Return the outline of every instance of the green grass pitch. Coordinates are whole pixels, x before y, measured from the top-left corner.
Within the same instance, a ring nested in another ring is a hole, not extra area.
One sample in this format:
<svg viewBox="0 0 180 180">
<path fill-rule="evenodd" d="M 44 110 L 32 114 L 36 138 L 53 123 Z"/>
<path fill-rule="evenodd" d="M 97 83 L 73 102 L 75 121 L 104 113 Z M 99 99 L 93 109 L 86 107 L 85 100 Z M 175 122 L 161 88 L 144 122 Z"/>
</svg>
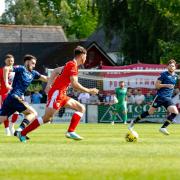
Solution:
<svg viewBox="0 0 180 180">
<path fill-rule="evenodd" d="M 136 143 L 126 143 L 124 137 L 127 132 L 127 125 L 121 124 L 117 124 L 113 125 L 109 124 L 80 124 L 77 129 L 77 132 L 85 138 L 83 141 L 76 141 L 63 137 L 68 125 L 69 124 L 47 124 L 30 134 L 31 140 L 24 144 L 18 141 L 18 139 L 14 137 L 5 137 L 3 127 L 1 124 L 0 131 L 0 180 L 61 180 L 65 179 L 72 180 L 141 180 L 169 180 L 180 179 L 180 125 L 174 124 L 169 127 L 171 134 L 170 136 L 165 136 L 159 133 L 158 130 L 161 125 L 159 124 L 137 124 L 135 128 L 139 135 L 139 141 Z"/>
</svg>

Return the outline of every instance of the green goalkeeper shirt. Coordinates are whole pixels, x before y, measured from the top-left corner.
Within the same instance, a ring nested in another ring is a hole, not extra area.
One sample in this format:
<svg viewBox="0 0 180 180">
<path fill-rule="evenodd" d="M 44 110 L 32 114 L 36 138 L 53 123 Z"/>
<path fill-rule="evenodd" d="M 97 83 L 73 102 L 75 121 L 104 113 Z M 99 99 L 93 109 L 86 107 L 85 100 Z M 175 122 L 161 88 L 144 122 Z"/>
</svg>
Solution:
<svg viewBox="0 0 180 180">
<path fill-rule="evenodd" d="M 121 105 L 126 104 L 127 89 L 128 88 L 121 88 L 119 87 L 115 89 L 116 96 L 118 100 L 118 104 Z"/>
</svg>

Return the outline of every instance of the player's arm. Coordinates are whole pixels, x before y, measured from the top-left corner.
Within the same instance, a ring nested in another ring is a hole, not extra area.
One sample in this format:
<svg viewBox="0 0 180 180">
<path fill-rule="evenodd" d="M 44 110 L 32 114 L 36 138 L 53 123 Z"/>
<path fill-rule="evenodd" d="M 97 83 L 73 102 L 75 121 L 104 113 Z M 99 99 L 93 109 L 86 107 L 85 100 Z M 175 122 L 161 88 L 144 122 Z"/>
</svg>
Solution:
<svg viewBox="0 0 180 180">
<path fill-rule="evenodd" d="M 170 84 L 161 84 L 163 83 L 159 80 L 158 79 L 155 83 L 155 87 L 158 89 L 163 88 L 174 88 L 174 85 Z"/>
<path fill-rule="evenodd" d="M 44 82 L 48 82 L 49 77 L 45 76 L 46 75 L 41 75 L 39 79 L 37 79 Z"/>
<path fill-rule="evenodd" d="M 48 79 L 47 85 L 46 86 L 45 91 L 47 94 L 52 85 L 56 77 L 60 74 L 61 74 L 62 70 L 63 70 L 64 66 L 60 66 L 62 67 L 55 68 L 52 72 L 49 78 Z"/>
<path fill-rule="evenodd" d="M 3 72 L 3 77 L 6 88 L 10 90 L 11 88 L 12 90 L 12 86 L 10 85 L 9 84 L 8 80 L 8 76 L 10 69 L 10 67 L 4 67 Z"/>
<path fill-rule="evenodd" d="M 76 76 L 71 76 L 70 78 L 71 84 L 73 88 L 82 92 L 86 92 L 92 94 L 98 94 L 99 90 L 95 88 L 90 88 L 90 89 L 83 86 L 78 82 L 78 77 Z"/>
</svg>

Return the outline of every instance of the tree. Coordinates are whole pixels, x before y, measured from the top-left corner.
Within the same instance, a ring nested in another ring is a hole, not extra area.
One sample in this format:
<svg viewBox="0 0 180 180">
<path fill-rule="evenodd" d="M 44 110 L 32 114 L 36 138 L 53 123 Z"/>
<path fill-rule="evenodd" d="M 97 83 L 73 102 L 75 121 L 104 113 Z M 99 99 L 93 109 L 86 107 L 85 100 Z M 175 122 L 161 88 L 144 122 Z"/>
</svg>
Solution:
<svg viewBox="0 0 180 180">
<path fill-rule="evenodd" d="M 177 62 L 180 63 L 180 12 L 180 1 L 178 0 L 165 1 L 161 0 L 158 1 L 152 0 L 153 1 L 160 12 L 171 21 L 172 21 L 173 25 L 172 32 L 169 34 L 172 34 L 172 37 L 167 39 L 168 40 L 159 40 L 159 45 L 161 49 L 161 55 L 160 59 L 162 63 L 167 63 L 168 60 L 172 58 L 176 59 Z"/>
<path fill-rule="evenodd" d="M 89 35 L 96 29 L 97 23 L 97 11 L 93 0 L 43 0 L 39 0 L 39 3 L 42 11 L 44 12 L 45 16 L 49 13 L 53 13 L 57 20 L 63 27 L 69 38 L 74 39 L 78 39 L 85 38 Z"/>
<path fill-rule="evenodd" d="M 6 11 L 3 14 L 1 18 L 1 23 L 4 24 L 8 24 L 27 25 L 34 25 L 53 24 L 57 24 L 56 19 L 54 18 L 52 14 L 49 14 L 45 17 L 42 12 L 40 8 L 38 2 L 40 1 L 36 0 L 13 0 L 15 1 L 10 0 L 6 0 L 5 2 L 7 7 Z"/>
<path fill-rule="evenodd" d="M 176 8 L 176 12 L 173 8 L 168 9 L 169 3 L 164 3 L 167 1 L 161 0 L 160 1 L 154 0 L 101 0 L 97 0 L 97 4 L 99 11 L 99 21 L 106 30 L 108 38 L 112 31 L 116 32 L 120 36 L 122 40 L 122 50 L 127 59 L 130 59 L 132 63 L 139 61 L 144 62 L 159 63 L 162 52 L 160 47 L 159 40 L 162 40 L 166 42 L 176 38 L 179 31 L 176 25 L 175 27 L 175 22 L 180 19 L 178 18 L 179 12 Z M 180 4 L 180 2 L 173 0 L 170 7 L 177 6 L 176 3 Z"/>
</svg>

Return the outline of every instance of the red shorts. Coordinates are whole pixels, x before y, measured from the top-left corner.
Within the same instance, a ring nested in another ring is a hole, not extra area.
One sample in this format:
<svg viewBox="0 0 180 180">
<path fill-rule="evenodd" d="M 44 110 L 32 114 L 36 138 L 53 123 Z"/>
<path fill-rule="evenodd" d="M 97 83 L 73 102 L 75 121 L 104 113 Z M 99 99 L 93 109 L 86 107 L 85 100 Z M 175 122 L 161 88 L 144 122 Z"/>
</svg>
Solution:
<svg viewBox="0 0 180 180">
<path fill-rule="evenodd" d="M 50 90 L 48 94 L 47 102 L 46 107 L 52 108 L 58 110 L 66 104 L 70 98 L 71 97 L 68 97 L 64 91 L 56 90 L 55 91 L 51 90 Z"/>
<path fill-rule="evenodd" d="M 0 107 L 1 109 L 2 105 L 8 94 L 9 93 L 5 94 L 0 94 Z"/>
</svg>

